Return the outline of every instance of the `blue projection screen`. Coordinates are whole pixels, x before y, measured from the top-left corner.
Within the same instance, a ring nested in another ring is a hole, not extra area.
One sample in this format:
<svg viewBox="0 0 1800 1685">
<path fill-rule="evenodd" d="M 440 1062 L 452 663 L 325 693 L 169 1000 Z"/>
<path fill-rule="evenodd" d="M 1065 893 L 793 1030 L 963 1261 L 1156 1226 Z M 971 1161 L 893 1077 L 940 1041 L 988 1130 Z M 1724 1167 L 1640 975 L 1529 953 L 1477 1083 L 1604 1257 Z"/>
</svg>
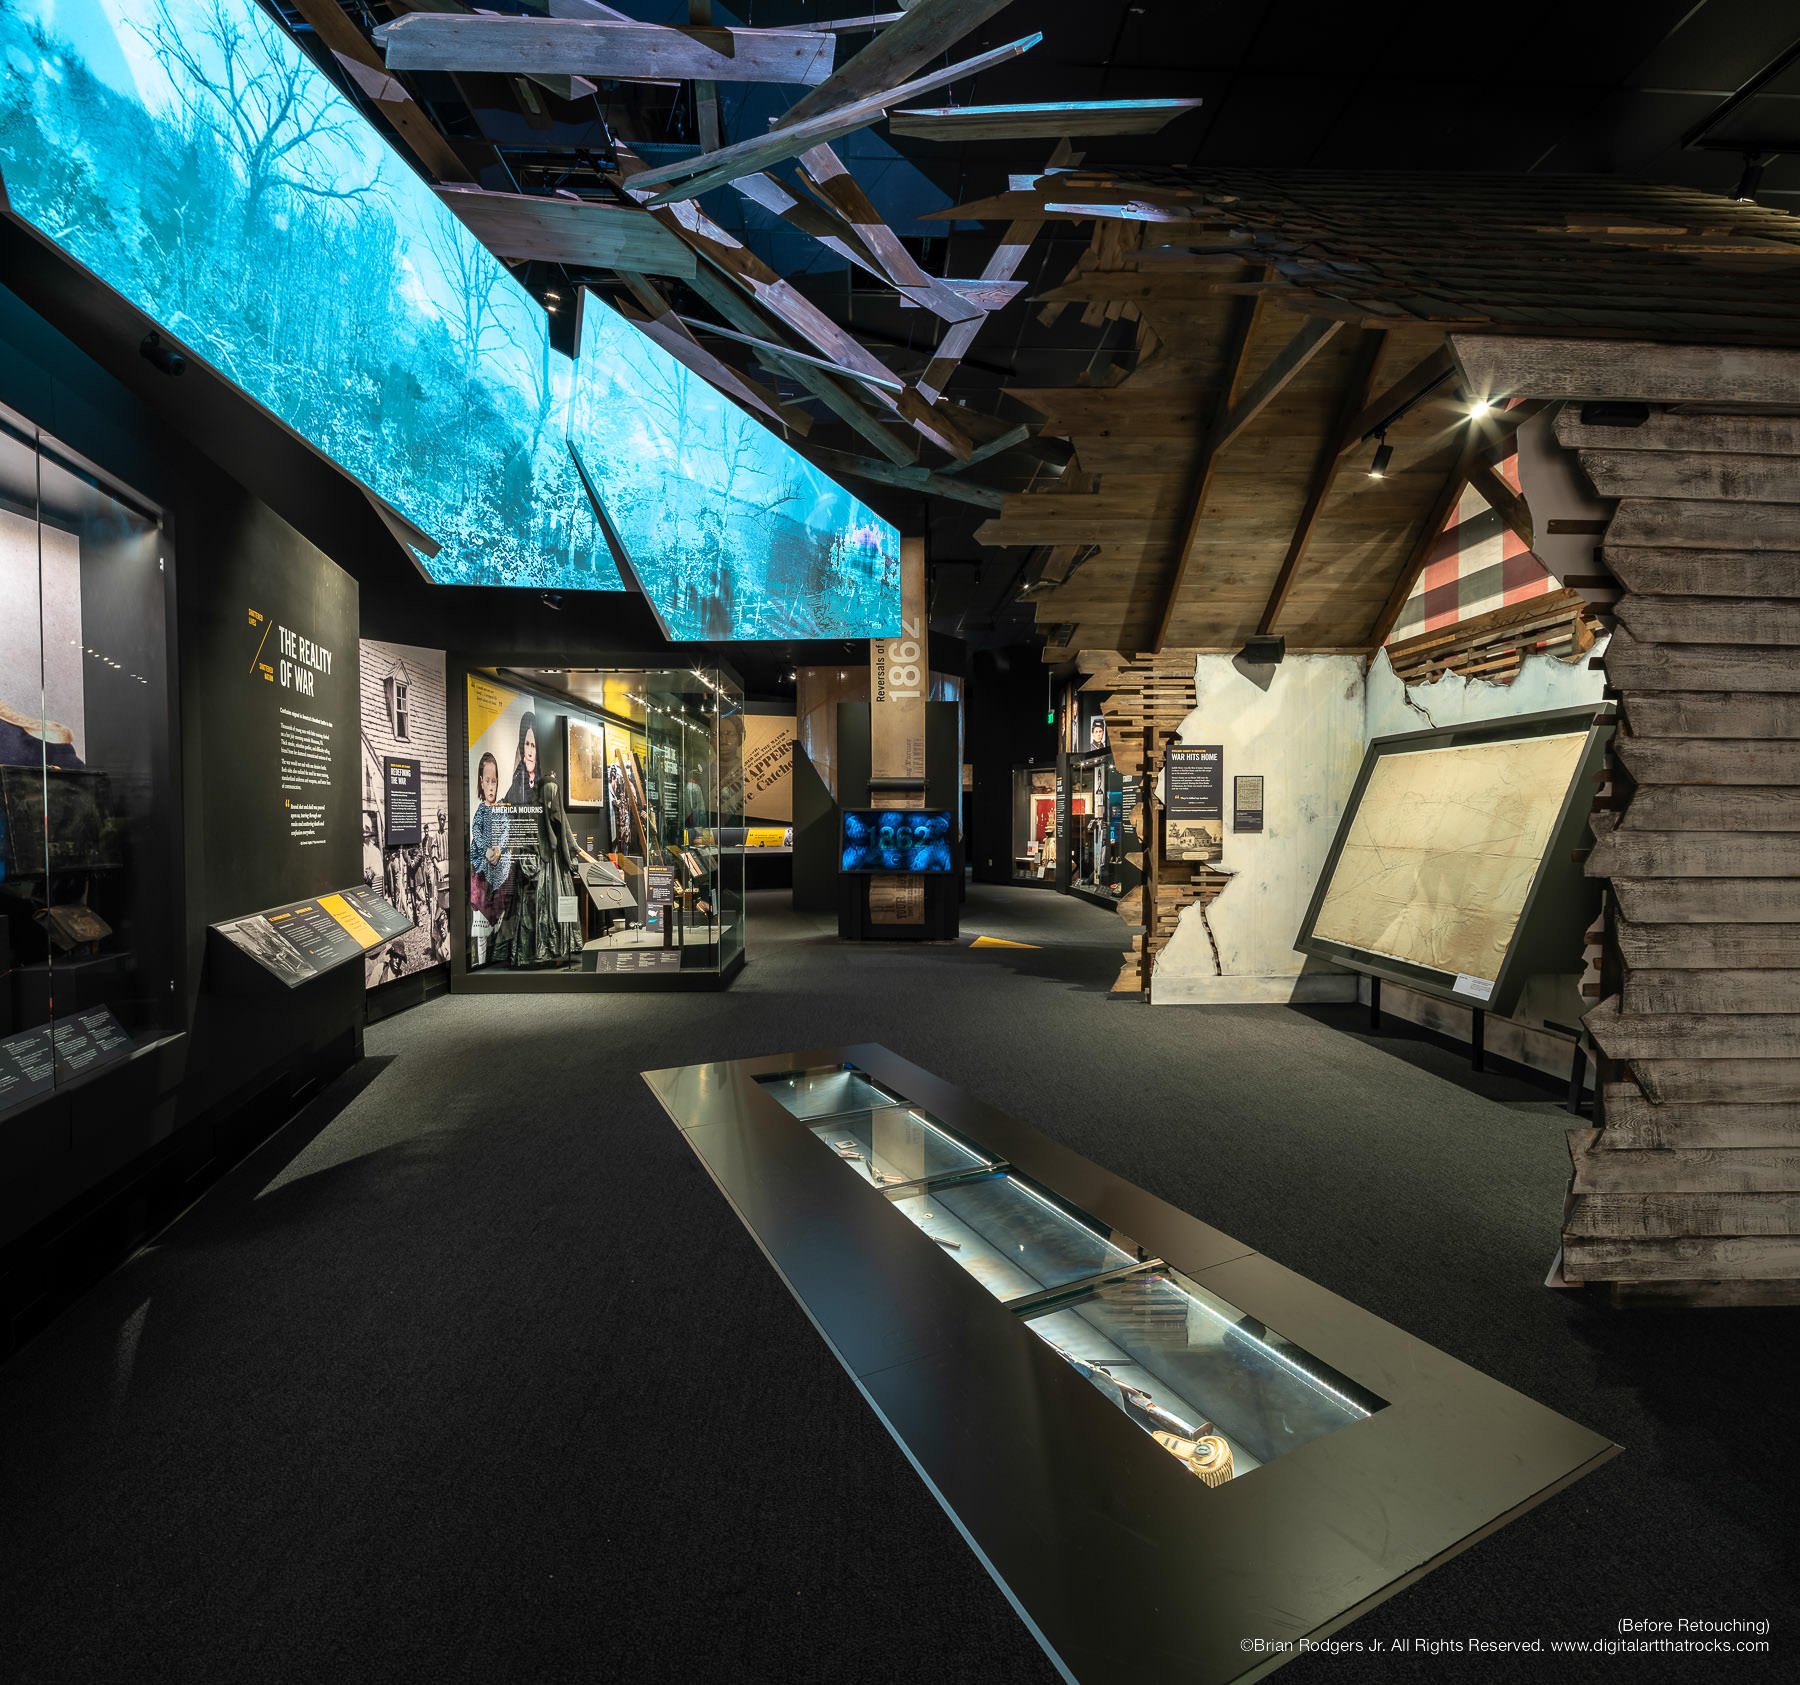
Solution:
<svg viewBox="0 0 1800 1685">
<path fill-rule="evenodd" d="M 607 306 L 590 295 L 585 299 L 569 439 L 629 565 L 670 640 L 678 641 L 889 637 L 901 628 L 898 531 Z"/>
<path fill-rule="evenodd" d="M 422 567 L 438 583 L 615 590 L 622 586 L 567 448 L 572 366 L 552 349 L 541 309 L 254 0 L 0 0 L 0 169 L 11 210 L 442 545 Z"/>
</svg>

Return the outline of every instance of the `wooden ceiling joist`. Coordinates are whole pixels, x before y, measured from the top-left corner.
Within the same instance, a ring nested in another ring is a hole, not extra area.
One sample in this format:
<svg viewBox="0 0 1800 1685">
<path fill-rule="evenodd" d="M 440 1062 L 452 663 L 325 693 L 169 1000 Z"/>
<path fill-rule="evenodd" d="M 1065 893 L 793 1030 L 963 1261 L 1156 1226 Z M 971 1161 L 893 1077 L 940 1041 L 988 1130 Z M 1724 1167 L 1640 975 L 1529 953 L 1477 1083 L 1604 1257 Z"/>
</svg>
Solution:
<svg viewBox="0 0 1800 1685">
<path fill-rule="evenodd" d="M 419 12 L 376 30 L 389 69 L 535 75 L 548 73 L 613 79 L 690 80 L 817 85 L 831 77 L 837 37 L 829 32 L 681 27 L 597 18 L 547 18 Z"/>
<path fill-rule="evenodd" d="M 1261 311 L 1261 294 L 1239 299 L 1234 305 L 1223 357 L 1223 374 L 1213 406 L 1213 417 L 1203 442 L 1198 472 L 1194 476 L 1187 512 L 1180 526 L 1174 556 L 1174 563 L 1148 648 L 1156 655 L 1163 650 L 1193 551 L 1194 539 L 1202 520 L 1206 498 L 1219 453 L 1217 439 L 1231 412 L 1236 389 L 1242 378 L 1247 353 Z"/>
<path fill-rule="evenodd" d="M 902 109 L 889 114 L 890 134 L 933 141 L 959 142 L 991 139 L 1056 138 L 1067 136 L 1138 135 L 1155 134 L 1176 117 L 1201 105 L 1200 99 L 1143 99 L 1056 102 Z"/>
<path fill-rule="evenodd" d="M 1347 435 L 1368 396 L 1368 390 L 1386 338 L 1380 329 L 1362 332 L 1344 388 L 1344 397 L 1330 435 L 1316 458 L 1307 496 L 1258 625 L 1258 636 L 1273 635 L 1350 441 Z"/>
<path fill-rule="evenodd" d="M 531 260 L 691 279 L 698 263 L 692 250 L 639 208 L 565 197 L 488 192 L 472 185 L 440 187 L 439 196 L 491 251 L 506 259 Z"/>
<path fill-rule="evenodd" d="M 1378 650 L 1392 631 L 1407 600 L 1443 534 L 1443 530 L 1469 482 L 1469 471 L 1481 446 L 1475 428 L 1467 429 L 1454 467 L 1416 529 L 1398 576 L 1376 621 L 1370 643 L 1371 650 Z"/>
<path fill-rule="evenodd" d="M 1346 426 L 1343 449 L 1348 449 L 1382 429 L 1454 375 L 1455 367 L 1448 345 L 1440 345 L 1380 393 L 1370 398 Z"/>
<path fill-rule="evenodd" d="M 714 151 L 642 172 L 638 187 L 656 192 L 646 201 L 656 207 L 695 197 L 751 171 L 758 171 L 879 122 L 891 104 L 964 78 L 978 75 L 1030 50 L 1043 39 L 1038 32 L 903 85 L 821 112 L 802 121 L 793 121 L 791 112 L 779 127 Z"/>
<path fill-rule="evenodd" d="M 1524 498 L 1512 488 L 1489 462 L 1478 458 L 1470 463 L 1468 474 L 1469 483 L 1491 507 L 1505 525 L 1529 550 L 1534 548 L 1536 542 L 1533 523 Z"/>
<path fill-rule="evenodd" d="M 890 22 L 875 39 L 839 66 L 828 79 L 801 96 L 779 120 L 779 127 L 797 124 L 829 110 L 892 89 L 922 67 L 946 54 L 957 41 L 1003 9 L 1011 0 L 917 0 Z"/>
<path fill-rule="evenodd" d="M 1220 423 L 1207 448 L 1214 454 L 1227 448 L 1267 407 L 1329 342 L 1343 326 L 1342 322 L 1312 317 L 1301 327 Z"/>
</svg>

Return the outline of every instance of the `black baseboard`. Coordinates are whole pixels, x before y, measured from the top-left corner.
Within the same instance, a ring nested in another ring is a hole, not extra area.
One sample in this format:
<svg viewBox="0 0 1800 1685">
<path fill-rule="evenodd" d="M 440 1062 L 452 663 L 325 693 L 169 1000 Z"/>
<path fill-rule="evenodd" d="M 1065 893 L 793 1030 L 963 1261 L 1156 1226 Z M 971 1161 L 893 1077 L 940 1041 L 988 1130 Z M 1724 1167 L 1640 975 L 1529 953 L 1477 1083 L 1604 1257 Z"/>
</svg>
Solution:
<svg viewBox="0 0 1800 1685">
<path fill-rule="evenodd" d="M 360 1025 L 301 1056 L 270 1081 L 185 1124 L 103 1182 L 0 1249 L 0 1362 L 48 1326 L 59 1314 L 159 1232 L 202 1193 L 296 1116 L 320 1091 L 362 1056 Z"/>
<path fill-rule="evenodd" d="M 450 966 L 446 962 L 379 985 L 367 993 L 367 1022 L 373 1024 L 448 993 L 450 988 Z"/>
</svg>

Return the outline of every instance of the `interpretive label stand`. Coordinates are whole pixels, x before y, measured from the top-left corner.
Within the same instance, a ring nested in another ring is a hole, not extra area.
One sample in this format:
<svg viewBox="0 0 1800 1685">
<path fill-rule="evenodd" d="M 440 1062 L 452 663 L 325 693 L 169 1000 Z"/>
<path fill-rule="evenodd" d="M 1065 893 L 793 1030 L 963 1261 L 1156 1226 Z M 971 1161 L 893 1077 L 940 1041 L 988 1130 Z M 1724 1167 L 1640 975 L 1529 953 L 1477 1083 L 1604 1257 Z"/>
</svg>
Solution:
<svg viewBox="0 0 1800 1685">
<path fill-rule="evenodd" d="M 230 946 L 288 988 L 296 988 L 351 960 L 359 960 L 414 928 L 414 923 L 371 887 L 360 886 L 287 904 L 209 927 Z"/>
</svg>

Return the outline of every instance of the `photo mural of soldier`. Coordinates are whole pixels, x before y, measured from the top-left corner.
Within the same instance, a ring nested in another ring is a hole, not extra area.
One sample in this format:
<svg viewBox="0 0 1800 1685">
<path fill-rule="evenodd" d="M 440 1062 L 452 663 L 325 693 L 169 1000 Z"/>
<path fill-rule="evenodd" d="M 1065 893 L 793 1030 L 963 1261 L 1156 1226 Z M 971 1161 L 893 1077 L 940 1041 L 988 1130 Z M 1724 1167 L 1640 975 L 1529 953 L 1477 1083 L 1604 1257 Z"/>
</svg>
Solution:
<svg viewBox="0 0 1800 1685">
<path fill-rule="evenodd" d="M 361 714 L 364 880 L 413 922 L 414 929 L 366 960 L 365 981 L 371 987 L 449 962 L 449 845 L 445 653 L 366 639 L 361 641 Z"/>
</svg>

